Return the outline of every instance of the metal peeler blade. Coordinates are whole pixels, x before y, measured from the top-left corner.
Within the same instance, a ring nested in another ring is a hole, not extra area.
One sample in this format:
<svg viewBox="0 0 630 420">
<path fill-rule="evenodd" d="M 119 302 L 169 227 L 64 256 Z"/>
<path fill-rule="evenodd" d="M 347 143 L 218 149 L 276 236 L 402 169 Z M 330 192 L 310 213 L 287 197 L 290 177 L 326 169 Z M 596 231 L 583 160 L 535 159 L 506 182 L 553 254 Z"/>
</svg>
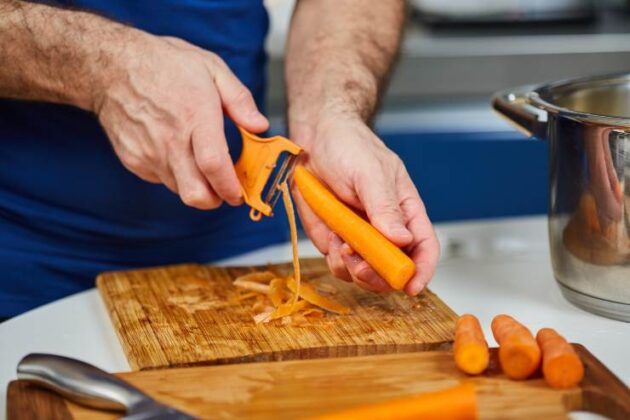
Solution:
<svg viewBox="0 0 630 420">
<path fill-rule="evenodd" d="M 239 159 L 235 166 L 236 173 L 240 181 L 245 202 L 251 207 L 250 218 L 255 221 L 260 221 L 263 215 L 268 217 L 273 215 L 273 209 L 277 202 L 281 193 L 280 184 L 286 181 L 290 175 L 302 150 L 299 146 L 284 137 L 278 136 L 267 138 L 262 138 L 252 134 L 240 128 L 243 140 L 243 150 Z M 268 184 L 274 170 L 284 155 L 282 162 L 278 168 L 272 182 Z"/>
</svg>

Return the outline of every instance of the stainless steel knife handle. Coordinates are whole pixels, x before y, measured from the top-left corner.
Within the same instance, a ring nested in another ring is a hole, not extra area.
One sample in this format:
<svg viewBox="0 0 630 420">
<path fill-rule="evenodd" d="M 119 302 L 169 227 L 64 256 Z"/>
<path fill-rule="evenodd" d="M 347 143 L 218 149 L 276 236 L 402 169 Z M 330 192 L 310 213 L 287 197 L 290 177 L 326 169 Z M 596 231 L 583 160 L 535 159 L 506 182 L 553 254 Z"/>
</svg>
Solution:
<svg viewBox="0 0 630 420">
<path fill-rule="evenodd" d="M 78 403 L 95 408 L 115 410 L 132 411 L 141 405 L 153 402 L 151 398 L 134 387 L 113 375 L 85 362 L 61 356 L 48 354 L 29 354 L 20 361 L 17 367 L 17 373 L 18 379 L 29 381 L 50 389 Z"/>
</svg>

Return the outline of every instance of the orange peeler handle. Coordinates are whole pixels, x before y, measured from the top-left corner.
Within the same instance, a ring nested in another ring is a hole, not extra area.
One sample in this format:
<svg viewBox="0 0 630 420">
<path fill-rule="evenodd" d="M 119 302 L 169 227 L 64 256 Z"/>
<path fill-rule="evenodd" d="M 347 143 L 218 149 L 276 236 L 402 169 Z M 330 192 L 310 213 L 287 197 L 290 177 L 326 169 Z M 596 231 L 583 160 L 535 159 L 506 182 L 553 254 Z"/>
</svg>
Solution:
<svg viewBox="0 0 630 420">
<path fill-rule="evenodd" d="M 269 138 L 262 138 L 250 133 L 239 126 L 243 142 L 241 155 L 235 165 L 236 174 L 240 182 L 245 202 L 251 207 L 250 218 L 255 221 L 261 220 L 262 215 L 269 216 L 273 213 L 270 205 L 262 199 L 263 191 L 282 153 L 286 152 L 292 155 L 298 155 L 302 150 L 298 145 L 281 136 L 277 136 Z"/>
</svg>

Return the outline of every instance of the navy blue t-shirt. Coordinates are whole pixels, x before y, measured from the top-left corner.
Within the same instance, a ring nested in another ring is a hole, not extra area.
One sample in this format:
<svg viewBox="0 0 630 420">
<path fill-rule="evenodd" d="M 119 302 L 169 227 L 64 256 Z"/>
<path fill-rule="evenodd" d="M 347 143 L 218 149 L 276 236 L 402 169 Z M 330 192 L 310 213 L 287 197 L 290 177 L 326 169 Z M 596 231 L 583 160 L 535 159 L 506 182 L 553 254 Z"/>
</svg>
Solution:
<svg viewBox="0 0 630 420">
<path fill-rule="evenodd" d="M 42 304 L 93 286 L 95 275 L 102 271 L 191 261 L 207 262 L 287 239 L 283 214 L 257 223 L 249 221 L 247 207 L 232 208 L 226 205 L 214 211 L 202 211 L 187 207 L 172 193 L 163 186 L 144 182 L 123 167 L 94 115 L 69 106 L 40 103 L 0 100 L 0 317 L 12 316 Z M 237 76 L 252 92 L 259 106 L 263 104 L 266 58 L 263 46 L 268 26 L 268 18 L 261 0 L 81 0 L 57 3 L 95 12 L 155 34 L 179 37 L 221 56 Z M 240 139 L 233 125 L 227 123 L 226 132 L 233 159 L 240 153 Z"/>
</svg>

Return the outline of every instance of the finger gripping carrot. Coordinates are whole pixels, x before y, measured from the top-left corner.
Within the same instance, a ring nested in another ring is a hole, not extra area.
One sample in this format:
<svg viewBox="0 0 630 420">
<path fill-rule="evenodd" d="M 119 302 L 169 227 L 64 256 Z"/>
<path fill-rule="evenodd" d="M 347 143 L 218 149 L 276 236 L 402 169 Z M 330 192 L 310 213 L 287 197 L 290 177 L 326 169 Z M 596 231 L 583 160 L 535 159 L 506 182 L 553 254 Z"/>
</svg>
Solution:
<svg viewBox="0 0 630 420">
<path fill-rule="evenodd" d="M 507 315 L 497 315 L 493 320 L 491 325 L 493 334 L 495 339 L 499 345 L 499 360 L 504 373 L 509 377 L 513 379 L 525 379 L 532 375 L 537 369 L 540 363 L 541 353 L 539 346 L 531 333 L 528 329 L 513 318 Z"/>
<path fill-rule="evenodd" d="M 294 172 L 295 183 L 300 193 L 308 205 L 323 222 L 346 242 L 384 279 L 396 290 L 401 290 L 415 273 L 416 268 L 414 262 L 402 251 L 375 228 L 345 205 L 303 166 L 297 166 Z"/>
<path fill-rule="evenodd" d="M 470 420 L 478 418 L 477 402 L 474 387 L 468 383 L 440 391 L 427 393 L 395 400 L 353 408 L 341 412 L 320 416 L 317 420 L 362 420 L 366 419 L 377 420 L 385 419 L 392 420 Z"/>
<path fill-rule="evenodd" d="M 554 330 L 549 328 L 542 328 L 537 334 L 536 339 L 541 349 L 543 358 L 542 369 L 545 379 L 550 386 L 556 388 L 570 388 L 576 386 L 582 379 L 584 375 L 584 367 L 579 357 L 571 345 L 566 340 Z"/>
<path fill-rule="evenodd" d="M 473 375 L 479 374 L 487 369 L 489 362 L 489 354 L 488 345 L 486 341 L 478 319 L 474 316 L 470 314 L 464 314 L 457 321 L 455 330 L 454 351 L 455 362 L 458 368 L 464 372 Z"/>
</svg>

